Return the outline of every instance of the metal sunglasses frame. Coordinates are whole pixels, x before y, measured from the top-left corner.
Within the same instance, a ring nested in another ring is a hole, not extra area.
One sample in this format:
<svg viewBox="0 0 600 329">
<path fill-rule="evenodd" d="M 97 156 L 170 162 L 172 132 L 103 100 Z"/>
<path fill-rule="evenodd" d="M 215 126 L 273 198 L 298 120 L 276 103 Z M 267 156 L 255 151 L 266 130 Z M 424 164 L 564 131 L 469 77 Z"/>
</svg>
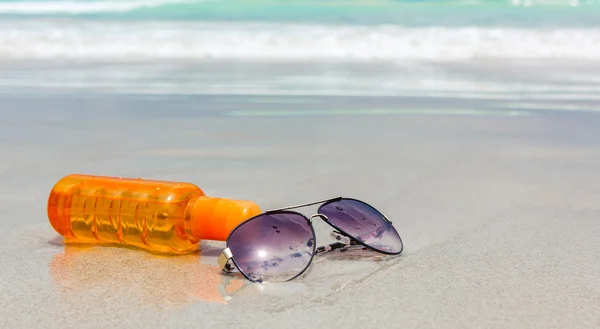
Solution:
<svg viewBox="0 0 600 329">
<path fill-rule="evenodd" d="M 396 230 L 402 248 L 397 252 L 388 252 L 376 249 L 354 238 L 349 234 L 340 229 L 330 222 L 327 217 L 319 212 L 321 208 L 333 202 L 344 200 L 350 200 L 359 202 L 364 204 L 381 214 L 384 220 L 393 225 L 387 216 L 369 204 L 361 200 L 339 196 L 339 197 L 302 204 L 269 210 L 248 219 L 236 226 L 229 234 L 226 241 L 227 245 L 233 232 L 246 223 L 257 218 L 268 214 L 281 213 L 290 213 L 299 215 L 306 219 L 313 235 L 313 250 L 309 261 L 304 269 L 294 276 L 284 281 L 290 281 L 302 275 L 310 266 L 315 256 L 318 254 L 352 246 L 360 246 L 372 251 L 389 255 L 397 255 L 401 254 L 404 248 L 404 244 L 399 234 Z M 330 234 L 334 239 L 345 242 L 336 242 L 326 246 L 316 247 L 316 234 L 312 220 L 317 217 L 322 219 L 335 230 Z M 230 264 L 231 261 L 241 274 L 250 281 L 255 282 L 259 282 L 248 277 L 239 267 L 235 261 L 230 249 L 226 247 L 219 256 L 218 263 L 222 271 L 226 273 L 232 273 L 234 269 Z M 299 212 L 289 210 L 323 203 L 315 213 L 309 217 Z"/>
</svg>

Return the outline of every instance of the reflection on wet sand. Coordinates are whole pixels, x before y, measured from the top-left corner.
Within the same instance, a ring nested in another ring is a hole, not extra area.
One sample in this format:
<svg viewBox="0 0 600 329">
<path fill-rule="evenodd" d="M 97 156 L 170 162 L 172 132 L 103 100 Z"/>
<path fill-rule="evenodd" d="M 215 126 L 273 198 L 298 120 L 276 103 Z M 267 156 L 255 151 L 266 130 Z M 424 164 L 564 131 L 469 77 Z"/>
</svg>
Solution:
<svg viewBox="0 0 600 329">
<path fill-rule="evenodd" d="M 201 301 L 224 304 L 229 300 L 230 295 L 244 286 L 245 281 L 241 278 L 222 275 L 217 265 L 203 263 L 202 255 L 197 254 L 178 256 L 161 256 L 139 251 L 118 248 L 90 247 L 66 245 L 63 253 L 54 255 L 49 265 L 52 277 L 64 293 L 96 293 L 101 290 L 114 298 L 122 296 L 128 299 L 136 299 L 145 305 L 167 304 L 173 306 L 179 306 L 196 301 Z"/>
</svg>

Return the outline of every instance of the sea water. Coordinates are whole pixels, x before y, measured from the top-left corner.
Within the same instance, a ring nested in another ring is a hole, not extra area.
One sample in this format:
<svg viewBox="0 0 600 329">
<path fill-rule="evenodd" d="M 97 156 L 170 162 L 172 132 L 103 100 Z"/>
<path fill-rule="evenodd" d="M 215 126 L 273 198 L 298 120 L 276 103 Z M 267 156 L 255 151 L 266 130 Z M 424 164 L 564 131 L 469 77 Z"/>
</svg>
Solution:
<svg viewBox="0 0 600 329">
<path fill-rule="evenodd" d="M 595 100 L 600 95 L 598 70 L 600 61 L 600 0 L 434 0 L 430 1 L 354 0 L 75 0 L 0 0 L 0 92 L 8 93 L 26 90 L 82 90 L 118 93 L 171 94 L 221 94 L 396 95 L 423 96 L 448 95 L 511 98 L 517 93 L 538 99 L 541 94 L 551 98 L 575 97 Z"/>
</svg>

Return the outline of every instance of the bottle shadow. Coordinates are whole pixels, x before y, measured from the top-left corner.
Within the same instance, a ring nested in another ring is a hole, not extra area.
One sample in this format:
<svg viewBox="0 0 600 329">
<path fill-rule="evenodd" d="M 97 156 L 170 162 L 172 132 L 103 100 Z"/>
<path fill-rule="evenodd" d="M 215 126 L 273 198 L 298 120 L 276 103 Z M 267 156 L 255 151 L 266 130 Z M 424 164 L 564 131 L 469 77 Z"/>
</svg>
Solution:
<svg viewBox="0 0 600 329">
<path fill-rule="evenodd" d="M 202 252 L 185 255 L 169 256 L 149 253 L 142 250 L 132 250 L 128 248 L 117 248 L 105 246 L 64 244 L 60 239 L 53 239 L 47 243 L 62 246 L 63 251 L 52 256 L 49 265 L 50 274 L 62 293 L 69 294 L 107 295 L 114 299 L 134 300 L 144 304 L 180 306 L 199 301 L 214 303 L 226 304 L 235 292 L 241 289 L 246 283 L 243 277 L 224 275 L 216 263 L 216 257 L 211 256 L 221 251 L 215 248 L 201 247 Z"/>
</svg>

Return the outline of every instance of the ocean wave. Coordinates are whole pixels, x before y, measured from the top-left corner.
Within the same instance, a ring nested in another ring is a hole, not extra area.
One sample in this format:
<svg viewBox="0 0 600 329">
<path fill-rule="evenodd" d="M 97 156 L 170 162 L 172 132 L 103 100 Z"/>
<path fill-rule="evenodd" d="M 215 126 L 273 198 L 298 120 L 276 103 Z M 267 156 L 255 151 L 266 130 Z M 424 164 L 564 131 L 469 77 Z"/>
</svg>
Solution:
<svg viewBox="0 0 600 329">
<path fill-rule="evenodd" d="M 415 28 L 396 26 L 337 26 L 267 23 L 258 24 L 224 23 L 192 23 L 138 22 L 134 23 L 66 21 L 48 22 L 37 21 L 17 21 L 0 23 L 0 60 L 50 60 L 54 59 L 127 61 L 148 60 L 205 60 L 210 59 L 225 60 L 384 61 L 429 60 L 443 61 L 479 58 L 540 59 L 600 59 L 600 29 L 532 29 L 471 27 L 457 28 L 437 27 Z"/>
</svg>

